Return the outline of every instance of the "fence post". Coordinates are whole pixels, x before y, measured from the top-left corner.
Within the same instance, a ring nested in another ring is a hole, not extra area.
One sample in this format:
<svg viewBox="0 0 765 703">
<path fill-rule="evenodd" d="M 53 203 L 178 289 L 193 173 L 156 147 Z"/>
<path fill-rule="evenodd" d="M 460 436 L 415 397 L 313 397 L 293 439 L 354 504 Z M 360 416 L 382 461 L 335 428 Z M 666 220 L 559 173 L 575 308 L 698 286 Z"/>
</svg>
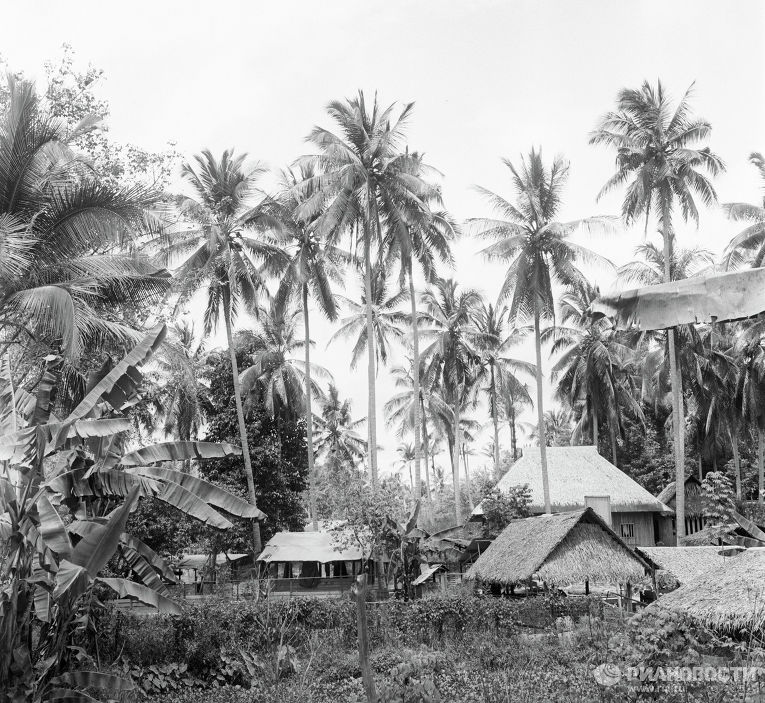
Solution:
<svg viewBox="0 0 765 703">
<path fill-rule="evenodd" d="M 377 703 L 375 686 L 369 661 L 369 648 L 365 594 L 366 594 L 366 574 L 360 574 L 356 579 L 352 587 L 352 591 L 355 597 L 357 608 L 357 622 L 360 665 L 364 687 L 368 703 Z"/>
</svg>

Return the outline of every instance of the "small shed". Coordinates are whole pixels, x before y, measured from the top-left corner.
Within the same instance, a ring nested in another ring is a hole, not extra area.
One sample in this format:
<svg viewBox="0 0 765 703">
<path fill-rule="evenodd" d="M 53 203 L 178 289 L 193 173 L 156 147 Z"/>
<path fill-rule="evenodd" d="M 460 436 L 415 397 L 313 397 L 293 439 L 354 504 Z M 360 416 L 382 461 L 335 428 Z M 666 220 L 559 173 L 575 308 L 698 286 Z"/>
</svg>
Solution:
<svg viewBox="0 0 765 703">
<path fill-rule="evenodd" d="M 497 586 L 512 586 L 537 578 L 551 585 L 564 586 L 577 583 L 591 582 L 609 584 L 633 583 L 642 578 L 650 566 L 649 562 L 630 548 L 590 507 L 582 510 L 531 517 L 512 521 L 475 562 L 467 573 L 466 578 Z"/>
<path fill-rule="evenodd" d="M 666 609 L 689 616 L 703 626 L 730 632 L 745 630 L 759 632 L 765 630 L 765 549 L 747 549 L 738 556 L 729 559 L 694 578 L 676 590 L 663 596 L 649 607 L 653 609 Z"/>
<path fill-rule="evenodd" d="M 685 535 L 692 535 L 703 530 L 707 525 L 707 519 L 704 512 L 701 490 L 701 481 L 696 477 L 692 475 L 685 479 Z M 674 515 L 664 515 L 660 524 L 659 535 L 661 544 L 668 546 L 675 546 L 677 542 L 675 519 Z M 676 483 L 673 479 L 659 494 L 656 498 L 674 511 L 676 503 Z"/>
<path fill-rule="evenodd" d="M 210 567 L 212 558 L 210 554 L 184 554 L 176 566 L 176 572 L 181 583 L 197 583 L 202 581 L 203 577 L 206 582 L 214 583 L 216 579 L 217 572 L 222 566 L 229 564 L 234 572 L 239 565 L 247 561 L 250 555 L 243 553 L 218 553 L 215 558 L 215 570 L 211 572 Z"/>
<path fill-rule="evenodd" d="M 702 546 L 693 546 L 689 547 L 645 547 L 638 550 L 647 556 L 655 565 L 657 570 L 673 577 L 680 585 L 688 583 L 697 577 L 717 568 L 721 567 L 732 559 L 736 558 L 741 549 L 736 547 Z"/>
</svg>

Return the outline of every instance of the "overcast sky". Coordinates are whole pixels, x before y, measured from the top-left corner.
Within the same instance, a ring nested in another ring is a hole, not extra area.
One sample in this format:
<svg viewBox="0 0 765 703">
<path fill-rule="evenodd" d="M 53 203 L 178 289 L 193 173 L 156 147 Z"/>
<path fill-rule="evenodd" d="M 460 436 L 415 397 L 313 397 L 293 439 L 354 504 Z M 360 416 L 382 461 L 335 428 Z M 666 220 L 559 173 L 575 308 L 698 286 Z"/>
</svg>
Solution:
<svg viewBox="0 0 765 703">
<path fill-rule="evenodd" d="M 617 90 L 659 77 L 676 98 L 695 80 L 694 109 L 714 125 L 710 147 L 724 158 L 729 170 L 715 181 L 721 201 L 759 201 L 762 187 L 746 158 L 752 150 L 765 151 L 765 4 L 758 0 L 653 2 L 475 0 L 471 2 L 394 0 L 374 4 L 355 0 L 312 2 L 150 2 L 76 2 L 29 2 L 8 4 L 0 31 L 0 51 L 13 69 L 41 76 L 43 61 L 59 56 L 62 43 L 71 43 L 82 67 L 89 62 L 105 70 L 106 79 L 98 90 L 111 104 L 110 131 L 116 139 L 159 151 L 171 139 L 186 157 L 207 147 L 217 152 L 231 146 L 276 169 L 311 151 L 304 138 L 314 124 L 330 125 L 323 110 L 328 100 L 350 96 L 360 89 L 378 91 L 381 102 L 416 101 L 409 142 L 444 174 L 443 187 L 447 206 L 458 220 L 489 213 L 472 186 L 477 183 L 509 196 L 507 172 L 499 157 L 515 158 L 539 145 L 548 159 L 561 152 L 572 162 L 562 217 L 568 219 L 599 213 L 619 213 L 620 193 L 596 203 L 596 194 L 613 169 L 613 154 L 587 145 L 588 134 L 601 114 L 612 107 Z M 317 359 L 333 372 L 342 393 L 352 398 L 356 415 L 366 414 L 366 366 L 348 372 L 349 347 L 325 347 L 331 331 L 326 325 L 316 325 Z M 495 298 L 504 272 L 476 256 L 477 242 L 461 241 L 455 278 Z M 737 229 L 715 212 L 704 212 L 700 227 L 680 229 L 680 245 L 697 243 L 719 253 Z M 619 264 L 629 260 L 643 233 L 641 229 L 604 239 L 587 238 L 586 243 Z M 395 460 L 396 438 L 383 431 L 381 469 Z M 377 394 L 383 401 L 393 390 L 383 369 Z M 613 274 L 599 273 L 601 288 L 611 285 Z"/>
</svg>

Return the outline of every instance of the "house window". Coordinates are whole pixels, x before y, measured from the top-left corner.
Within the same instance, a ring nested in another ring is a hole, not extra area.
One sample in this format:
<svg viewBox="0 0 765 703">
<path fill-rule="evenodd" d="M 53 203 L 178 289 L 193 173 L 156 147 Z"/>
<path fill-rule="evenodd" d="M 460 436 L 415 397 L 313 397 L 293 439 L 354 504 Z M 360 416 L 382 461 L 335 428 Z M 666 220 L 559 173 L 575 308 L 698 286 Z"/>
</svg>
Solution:
<svg viewBox="0 0 765 703">
<path fill-rule="evenodd" d="M 621 535 L 622 539 L 623 539 L 629 543 L 634 541 L 634 523 L 622 523 L 620 526 Z"/>
</svg>

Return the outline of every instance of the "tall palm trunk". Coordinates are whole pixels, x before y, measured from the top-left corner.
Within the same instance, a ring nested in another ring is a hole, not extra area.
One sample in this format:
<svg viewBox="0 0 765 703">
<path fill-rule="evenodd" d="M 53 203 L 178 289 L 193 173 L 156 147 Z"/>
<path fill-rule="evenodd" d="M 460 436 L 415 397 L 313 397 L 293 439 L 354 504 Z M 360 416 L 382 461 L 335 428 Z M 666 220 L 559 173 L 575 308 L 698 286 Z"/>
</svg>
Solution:
<svg viewBox="0 0 765 703">
<path fill-rule="evenodd" d="M 731 432 L 731 440 L 735 475 L 736 499 L 740 501 L 742 498 L 741 475 L 740 454 L 739 455 L 738 432 Z"/>
<path fill-rule="evenodd" d="M 593 406 L 591 412 L 592 430 L 592 434 L 593 444 L 597 451 L 599 444 L 599 432 L 597 412 Z"/>
<path fill-rule="evenodd" d="M 763 491 L 765 490 L 765 428 L 758 427 L 758 502 L 761 506 L 764 501 Z"/>
<path fill-rule="evenodd" d="M 494 462 L 495 480 L 500 481 L 500 459 L 499 440 L 498 417 L 498 410 L 496 384 L 494 364 L 491 364 L 490 388 L 492 409 L 492 416 L 494 439 Z"/>
<path fill-rule="evenodd" d="M 312 399 L 310 353 L 310 335 L 308 301 L 308 285 L 304 281 L 302 288 L 303 315 L 304 319 L 306 382 L 305 393 L 306 397 L 305 410 L 305 417 L 307 437 L 308 470 L 309 474 L 309 501 L 313 530 L 318 532 L 318 521 L 316 499 L 316 478 L 314 468 L 313 431 Z"/>
<path fill-rule="evenodd" d="M 253 507 L 257 505 L 255 487 L 242 401 L 240 383 L 232 330 L 230 301 L 230 292 L 224 288 L 223 298 L 224 310 L 224 318 L 230 359 L 232 370 L 232 377 L 240 438 L 245 473 L 248 491 L 249 500 Z M 262 550 L 260 527 L 258 520 L 252 520 L 254 555 L 259 555 Z"/>
<path fill-rule="evenodd" d="M 453 457 L 452 461 L 453 467 L 453 480 L 455 503 L 455 517 L 457 525 L 461 525 L 463 521 L 460 491 L 460 485 L 459 470 L 461 438 L 460 421 L 459 392 L 455 392 L 456 400 L 453 408 L 454 418 L 454 436 Z"/>
<path fill-rule="evenodd" d="M 419 347 L 416 298 L 413 277 L 413 269 L 414 257 L 410 254 L 409 289 L 411 306 L 412 324 L 413 375 L 413 392 L 415 400 L 414 407 L 414 417 L 413 421 L 414 427 L 415 471 L 414 473 L 415 481 L 414 493 L 416 500 L 419 500 L 422 494 L 421 453 L 420 409 Z M 426 461 L 426 474 L 427 472 L 427 459 Z"/>
<path fill-rule="evenodd" d="M 548 515 L 552 512 L 551 507 L 548 472 L 547 457 L 546 434 L 544 421 L 543 394 L 542 358 L 539 302 L 537 296 L 534 296 L 534 321 L 536 362 L 537 408 L 539 430 L 540 454 L 545 511 Z"/>
<path fill-rule="evenodd" d="M 609 426 L 611 445 L 612 458 L 612 462 L 618 469 L 618 464 L 617 447 L 618 449 L 616 432 L 614 428 L 609 421 Z"/>
<path fill-rule="evenodd" d="M 511 401 L 510 418 L 509 418 L 511 437 L 511 445 L 513 460 L 517 460 L 517 443 L 516 426 L 515 409 Z"/>
<path fill-rule="evenodd" d="M 684 425 L 682 399 L 682 379 L 679 372 L 676 347 L 676 336 L 674 327 L 667 330 L 670 362 L 670 372 L 672 392 L 673 440 L 676 472 L 676 494 L 675 498 L 677 545 L 682 546 L 681 541 L 685 534 L 685 494 Z M 671 231 L 668 227 L 663 234 L 664 266 L 665 282 L 671 282 L 671 266 L 672 248 Z M 665 217 L 665 222 L 670 221 Z"/>
<path fill-rule="evenodd" d="M 427 490 L 426 500 L 431 501 L 431 493 L 430 472 L 428 463 L 429 459 L 428 453 L 429 437 L 427 430 L 424 400 L 421 395 L 418 395 L 419 399 L 418 404 L 420 407 L 421 413 L 422 435 L 422 445 L 425 468 L 426 492 Z"/>
<path fill-rule="evenodd" d="M 470 474 L 468 461 L 468 457 L 464 444 L 462 450 L 463 463 L 465 470 L 465 483 L 467 491 L 469 509 L 472 515 L 475 506 L 473 501 L 472 494 L 472 489 L 470 481 Z"/>
<path fill-rule="evenodd" d="M 375 347 L 372 302 L 372 294 L 371 240 L 370 228 L 365 221 L 364 246 L 366 312 L 366 322 L 368 361 L 368 459 L 373 488 L 376 490 L 378 480 L 377 457 L 376 408 L 376 370 Z"/>
</svg>

